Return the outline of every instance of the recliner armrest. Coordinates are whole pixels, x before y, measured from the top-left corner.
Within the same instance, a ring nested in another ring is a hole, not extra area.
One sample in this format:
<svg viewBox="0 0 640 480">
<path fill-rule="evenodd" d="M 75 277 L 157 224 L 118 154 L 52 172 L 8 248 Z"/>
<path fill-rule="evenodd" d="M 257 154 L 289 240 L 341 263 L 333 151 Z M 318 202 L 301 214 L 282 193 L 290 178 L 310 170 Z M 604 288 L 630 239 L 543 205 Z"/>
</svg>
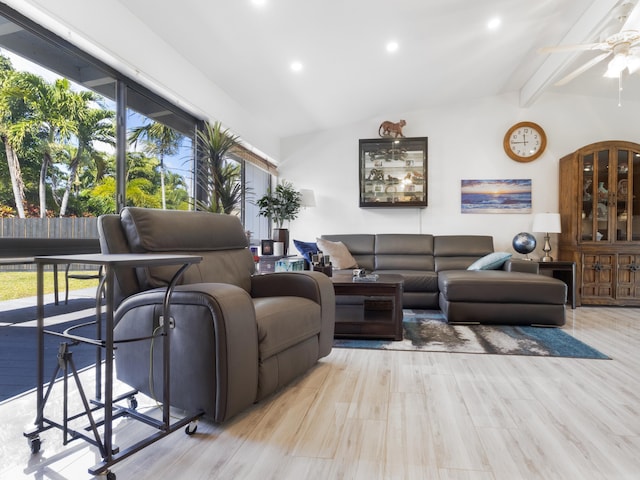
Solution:
<svg viewBox="0 0 640 480">
<path fill-rule="evenodd" d="M 283 272 L 252 276 L 252 283 L 251 296 L 255 298 L 262 297 L 287 296 L 297 296 L 307 298 L 321 305 L 321 330 L 319 338 L 319 357 L 327 356 L 331 351 L 335 326 L 335 295 L 332 281 L 323 273 L 312 271 L 299 271 L 297 272 Z"/>
<path fill-rule="evenodd" d="M 304 271 L 297 272 L 284 272 L 256 275 L 252 276 L 251 292 L 251 296 L 255 298 L 260 297 L 289 296 L 297 296 L 304 297 L 319 303 L 321 302 L 320 292 L 318 288 L 318 282 L 320 277 L 324 277 L 330 283 L 327 276 L 318 272 Z"/>
<path fill-rule="evenodd" d="M 509 271 L 538 274 L 539 272 L 539 267 L 537 262 L 535 261 L 519 259 L 510 259 L 505 262 L 502 269 L 505 271 Z"/>
</svg>

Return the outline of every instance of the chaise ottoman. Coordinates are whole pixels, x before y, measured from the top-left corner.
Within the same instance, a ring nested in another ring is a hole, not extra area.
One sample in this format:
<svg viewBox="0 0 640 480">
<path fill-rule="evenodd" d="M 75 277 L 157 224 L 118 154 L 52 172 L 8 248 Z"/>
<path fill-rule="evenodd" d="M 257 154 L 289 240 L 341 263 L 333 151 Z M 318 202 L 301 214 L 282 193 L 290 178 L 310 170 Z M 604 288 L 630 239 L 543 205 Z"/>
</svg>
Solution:
<svg viewBox="0 0 640 480">
<path fill-rule="evenodd" d="M 567 287 L 565 283 L 557 279 L 531 273 L 494 270 L 451 270 L 438 272 L 439 294 L 439 305 L 449 323 L 470 323 L 522 325 L 562 326 L 565 322 L 565 306 L 567 295 Z"/>
</svg>

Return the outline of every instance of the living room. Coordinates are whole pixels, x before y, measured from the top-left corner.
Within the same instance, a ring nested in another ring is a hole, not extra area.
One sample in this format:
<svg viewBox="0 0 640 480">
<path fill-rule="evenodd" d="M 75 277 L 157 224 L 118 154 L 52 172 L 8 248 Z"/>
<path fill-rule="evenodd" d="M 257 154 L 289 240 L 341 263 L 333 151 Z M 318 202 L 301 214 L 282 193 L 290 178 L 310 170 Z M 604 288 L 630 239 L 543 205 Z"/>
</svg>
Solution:
<svg viewBox="0 0 640 480">
<path fill-rule="evenodd" d="M 212 478 L 634 478 L 640 430 L 637 421 L 638 362 L 636 348 L 640 333 L 634 319 L 638 309 L 584 308 L 567 312 L 568 326 L 577 337 L 616 357 L 611 361 L 548 359 L 444 354 L 402 355 L 397 352 L 338 350 L 307 377 L 223 427 L 206 423 L 195 438 L 187 441 L 178 433 L 115 468 L 123 478 L 167 475 Z M 315 193 L 316 206 L 304 209 L 290 226 L 292 238 L 310 241 L 325 233 L 396 233 L 473 234 L 494 236 L 496 250 L 512 251 L 511 242 L 517 232 L 531 232 L 533 214 L 559 211 L 559 159 L 586 145 L 605 140 L 640 141 L 635 114 L 640 103 L 637 75 L 627 78 L 619 99 L 617 80 L 601 78 L 606 94 L 567 93 L 551 88 L 524 105 L 520 90 L 502 90 L 512 73 L 493 72 L 492 85 L 479 96 L 469 95 L 461 86 L 478 80 L 471 66 L 455 79 L 461 95 L 415 108 L 406 102 L 344 122 L 281 135 L 282 125 L 265 127 L 264 118 L 250 111 L 215 84 L 137 16 L 156 2 L 131 2 L 131 8 L 115 0 L 88 7 L 69 0 L 4 1 L 36 21 L 105 60 L 118 59 L 125 74 L 156 85 L 156 91 L 208 118 L 220 118 L 257 150 L 277 162 L 279 177 Z M 428 137 L 428 204 L 427 208 L 359 209 L 358 139 L 377 138 L 380 122 L 406 120 L 403 132 L 406 137 Z M 463 179 L 531 179 L 532 207 L 531 214 L 463 214 L 460 202 Z M 528 120 L 543 126 L 549 144 L 541 157 L 531 162 L 514 162 L 504 152 L 503 139 L 511 125 Z M 83 452 L 72 459 L 80 468 L 21 464 L 20 471 L 27 477 L 87 478 L 86 467 L 96 459 L 82 460 Z M 481 54 L 470 52 L 472 66 L 483 62 L 483 55 L 500 55 L 499 50 Z M 422 92 L 415 92 L 417 106 L 432 93 L 426 83 Z M 542 233 L 537 231 L 538 248 L 531 256 L 541 256 Z M 3 436 L 2 454 L 16 438 Z M 404 90 L 400 77 L 388 92 Z M 576 11 L 583 2 L 563 2 Z M 295 80 L 286 79 L 287 88 L 296 91 Z M 21 412 L 33 408 L 32 402 L 19 405 Z M 168 25 L 179 33 L 189 25 Z M 552 237 L 552 252 L 557 251 L 557 236 Z M 127 35 L 114 35 L 114 24 Z M 21 435 L 23 424 L 9 430 Z M 145 43 L 149 49 L 130 48 Z"/>
<path fill-rule="evenodd" d="M 509 90 L 516 72 L 497 70 L 481 82 L 474 71 L 476 60 L 445 91 L 430 92 L 428 83 L 415 91 L 416 102 L 387 101 L 385 109 L 366 116 L 371 108 L 356 107 L 364 113 L 359 117 L 341 111 L 340 103 L 329 113 L 324 105 L 311 115 L 306 106 L 281 104 L 277 123 L 263 118 L 268 102 L 259 102 L 254 112 L 217 86 L 155 31 L 151 31 L 131 12 L 147 8 L 143 2 L 126 7 L 118 2 L 108 2 L 101 7 L 99 16 L 70 5 L 36 1 L 9 2 L 45 27 L 85 47 L 101 59 L 120 62 L 122 71 L 143 82 L 154 82 L 154 89 L 187 109 L 192 108 L 201 115 L 220 119 L 256 150 L 277 163 L 279 178 L 293 182 L 296 187 L 313 189 L 317 200 L 315 208 L 305 210 L 291 226 L 292 236 L 308 241 L 324 233 L 349 232 L 379 232 L 381 224 L 387 232 L 460 233 L 494 234 L 497 249 L 509 249 L 513 236 L 518 232 L 531 230 L 532 214 L 482 215 L 462 214 L 460 210 L 460 180 L 465 179 L 532 179 L 532 213 L 558 211 L 558 159 L 588 144 L 608 140 L 640 141 L 634 121 L 640 87 L 634 77 L 626 77 L 619 100 L 617 79 L 600 78 L 597 93 L 585 93 L 583 85 L 541 88 L 534 100 L 526 90 Z M 395 122 L 405 119 L 404 135 L 408 137 L 428 137 L 428 207 L 423 209 L 362 209 L 358 207 L 358 139 L 377 137 L 380 123 L 387 120 Z M 539 158 L 531 163 L 514 162 L 503 151 L 503 138 L 509 128 L 520 121 L 531 121 L 540 125 L 547 134 L 547 149 Z M 295 92 L 298 83 L 309 79 L 287 78 L 282 85 Z M 390 100 L 395 97 L 393 90 L 404 91 L 403 78 L 397 78 L 398 85 L 390 87 Z M 110 25 L 119 24 L 128 35 L 113 35 Z M 477 91 L 470 90 L 465 75 L 473 82 L 480 82 Z M 280 119 L 290 110 L 299 116 L 287 121 Z M 178 37 L 185 25 L 176 25 L 170 34 Z M 146 49 L 131 49 L 130 44 L 143 44 Z M 257 19 L 247 19 L 252 26 L 260 21 L 261 10 Z M 528 62 L 532 51 L 542 58 L 532 47 L 527 47 Z M 475 14 L 489 10 L 489 6 L 475 9 Z M 581 9 L 586 7 L 573 4 L 564 8 Z M 109 46 L 98 50 L 92 44 Z M 163 58 L 161 65 L 153 59 Z M 225 75 L 226 83 L 233 77 Z"/>
</svg>

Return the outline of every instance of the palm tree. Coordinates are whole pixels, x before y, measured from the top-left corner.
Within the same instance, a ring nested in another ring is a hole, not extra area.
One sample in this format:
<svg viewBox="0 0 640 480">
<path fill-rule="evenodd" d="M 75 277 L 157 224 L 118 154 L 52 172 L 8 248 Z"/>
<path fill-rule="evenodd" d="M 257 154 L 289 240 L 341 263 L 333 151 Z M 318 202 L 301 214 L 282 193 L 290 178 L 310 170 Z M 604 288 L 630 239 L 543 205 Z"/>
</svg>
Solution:
<svg viewBox="0 0 640 480">
<path fill-rule="evenodd" d="M 156 208 L 160 208 L 160 201 L 157 190 L 158 176 L 156 169 L 158 165 L 157 160 L 147 157 L 144 153 L 132 152 L 127 155 L 126 188 L 127 204 L 133 206 Z M 82 193 L 87 197 L 87 202 L 92 212 L 97 215 L 116 212 L 116 183 L 114 175 L 108 174 L 98 181 L 91 187 Z"/>
<path fill-rule="evenodd" d="M 77 126 L 73 119 L 77 117 L 77 112 L 84 106 L 84 98 L 71 92 L 69 81 L 65 79 L 58 79 L 52 84 L 47 83 L 44 79 L 34 74 L 22 72 L 19 85 L 12 93 L 16 98 L 21 97 L 28 111 L 27 115 L 11 125 L 11 129 L 14 140 L 14 144 L 22 141 L 28 136 L 37 140 L 42 158 L 41 162 L 38 188 L 41 218 L 46 217 L 46 181 L 48 168 L 52 160 L 52 152 L 58 140 L 66 140 L 77 133 Z"/>
<path fill-rule="evenodd" d="M 231 213 L 241 199 L 242 191 L 240 180 L 240 166 L 228 162 L 227 156 L 231 150 L 239 144 L 239 137 L 230 133 L 228 129 L 223 130 L 220 121 L 213 124 L 206 123 L 204 130 L 199 130 L 197 136 L 198 146 L 201 153 L 199 181 L 199 186 L 206 196 L 204 199 L 197 199 L 196 204 L 200 209 L 219 213 Z"/>
<path fill-rule="evenodd" d="M 51 162 L 51 153 L 53 148 L 59 140 L 66 141 L 73 135 L 78 133 L 78 126 L 75 120 L 79 117 L 79 111 L 85 107 L 85 100 L 83 95 L 76 94 L 70 90 L 70 85 L 68 79 L 57 79 L 53 85 L 44 83 L 38 99 L 38 110 L 40 114 L 38 127 L 42 133 L 42 147 L 43 155 L 39 185 L 40 209 L 40 217 L 44 218 L 46 214 L 46 186 L 47 170 Z"/>
<path fill-rule="evenodd" d="M 113 120 L 115 113 L 111 110 L 96 108 L 89 108 L 89 102 L 95 100 L 96 96 L 90 92 L 82 92 L 81 94 L 85 99 L 84 108 L 80 109 L 75 120 L 77 123 L 77 148 L 75 154 L 70 160 L 68 180 L 66 184 L 65 190 L 60 207 L 60 217 L 65 216 L 67 208 L 70 193 L 73 183 L 76 178 L 79 166 L 82 164 L 88 164 L 95 160 L 99 161 L 103 158 L 96 154 L 95 143 L 99 142 L 111 145 L 115 145 L 115 129 L 113 124 Z"/>
<path fill-rule="evenodd" d="M 21 91 L 18 87 L 22 81 L 23 73 L 14 71 L 10 62 L 6 57 L 0 56 L 0 139 L 4 144 L 6 156 L 16 209 L 19 218 L 25 218 L 25 186 L 17 151 L 21 145 L 22 137 L 16 134 L 15 123 L 23 120 L 28 112 L 24 100 L 17 93 Z"/>
<path fill-rule="evenodd" d="M 146 143 L 144 147 L 146 153 L 159 156 L 160 164 L 162 203 L 162 209 L 166 209 L 165 176 L 165 170 L 164 159 L 165 155 L 173 155 L 178 152 L 184 136 L 172 128 L 157 122 L 153 122 L 149 124 L 134 128 L 131 132 L 128 140 L 130 144 L 137 144 L 138 139 L 145 139 Z"/>
<path fill-rule="evenodd" d="M 166 190 L 166 201 L 169 209 L 188 210 L 190 207 L 188 187 L 183 176 L 179 174 L 168 171 L 165 176 Z"/>
</svg>

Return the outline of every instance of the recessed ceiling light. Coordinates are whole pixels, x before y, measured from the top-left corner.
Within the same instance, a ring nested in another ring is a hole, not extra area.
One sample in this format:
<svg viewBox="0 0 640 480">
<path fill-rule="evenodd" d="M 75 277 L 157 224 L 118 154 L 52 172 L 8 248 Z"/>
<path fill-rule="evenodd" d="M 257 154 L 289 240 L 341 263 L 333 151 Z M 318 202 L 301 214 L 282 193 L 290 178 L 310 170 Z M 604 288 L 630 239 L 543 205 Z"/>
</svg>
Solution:
<svg viewBox="0 0 640 480">
<path fill-rule="evenodd" d="M 296 72 L 300 72 L 303 68 L 303 67 L 302 63 L 298 61 L 295 61 L 291 63 L 290 67 L 292 71 Z"/>
<path fill-rule="evenodd" d="M 487 28 L 490 30 L 495 30 L 499 28 L 501 24 L 501 20 L 499 17 L 495 17 L 491 19 L 490 19 L 487 24 Z"/>
<path fill-rule="evenodd" d="M 395 41 L 389 41 L 391 42 L 387 43 L 386 48 L 387 52 L 392 53 L 397 51 L 399 47 L 398 43 Z"/>
</svg>

